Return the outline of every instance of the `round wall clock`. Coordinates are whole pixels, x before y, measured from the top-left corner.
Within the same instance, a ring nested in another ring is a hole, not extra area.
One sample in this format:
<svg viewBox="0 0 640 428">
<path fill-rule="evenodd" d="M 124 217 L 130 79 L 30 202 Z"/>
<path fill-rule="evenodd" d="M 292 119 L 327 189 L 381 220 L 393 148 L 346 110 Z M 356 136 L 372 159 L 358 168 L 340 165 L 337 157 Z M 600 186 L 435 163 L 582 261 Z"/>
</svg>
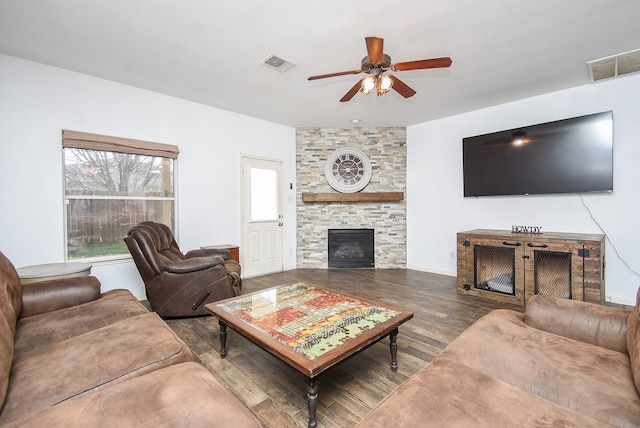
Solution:
<svg viewBox="0 0 640 428">
<path fill-rule="evenodd" d="M 353 193 L 362 190 L 370 181 L 372 173 L 371 163 L 367 156 L 360 150 L 352 148 L 341 148 L 332 153 L 329 157 L 325 166 L 325 176 L 330 186 L 337 191 L 345 193 Z"/>
</svg>

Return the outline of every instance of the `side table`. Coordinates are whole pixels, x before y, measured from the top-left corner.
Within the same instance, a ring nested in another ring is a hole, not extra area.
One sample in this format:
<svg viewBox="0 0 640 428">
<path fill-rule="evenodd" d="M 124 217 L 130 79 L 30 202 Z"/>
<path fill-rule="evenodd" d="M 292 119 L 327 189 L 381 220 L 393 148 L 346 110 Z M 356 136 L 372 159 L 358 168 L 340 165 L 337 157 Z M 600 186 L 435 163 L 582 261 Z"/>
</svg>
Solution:
<svg viewBox="0 0 640 428">
<path fill-rule="evenodd" d="M 81 276 L 87 276 L 91 274 L 92 264 L 88 263 L 74 262 L 69 263 L 56 263 L 44 264 L 21 267 L 16 269 L 22 283 L 28 283 L 45 280 Z"/>
<path fill-rule="evenodd" d="M 229 250 L 231 259 L 235 260 L 236 262 L 240 263 L 239 256 L 239 247 L 234 245 L 228 244 L 223 244 L 219 245 L 207 246 L 202 246 L 201 249 L 224 249 Z"/>
</svg>

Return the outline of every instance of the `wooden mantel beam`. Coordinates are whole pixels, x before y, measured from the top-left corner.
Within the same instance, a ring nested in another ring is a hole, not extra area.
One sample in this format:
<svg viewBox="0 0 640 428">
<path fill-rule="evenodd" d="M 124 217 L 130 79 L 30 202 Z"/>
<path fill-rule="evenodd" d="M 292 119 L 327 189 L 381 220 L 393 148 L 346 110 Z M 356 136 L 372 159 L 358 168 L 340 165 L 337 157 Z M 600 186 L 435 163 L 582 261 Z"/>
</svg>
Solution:
<svg viewBox="0 0 640 428">
<path fill-rule="evenodd" d="M 305 202 L 376 202 L 401 201 L 405 198 L 403 192 L 368 192 L 346 193 L 333 192 L 331 193 L 302 193 L 302 201 Z"/>
</svg>

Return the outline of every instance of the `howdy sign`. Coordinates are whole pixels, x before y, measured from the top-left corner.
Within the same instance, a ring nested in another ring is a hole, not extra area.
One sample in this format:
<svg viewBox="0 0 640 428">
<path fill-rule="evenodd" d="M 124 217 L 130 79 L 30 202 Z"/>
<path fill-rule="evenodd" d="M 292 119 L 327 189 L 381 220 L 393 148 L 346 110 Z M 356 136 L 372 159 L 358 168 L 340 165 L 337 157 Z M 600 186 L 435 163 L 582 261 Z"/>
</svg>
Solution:
<svg viewBox="0 0 640 428">
<path fill-rule="evenodd" d="M 522 233 L 537 234 L 541 234 L 541 227 L 537 226 L 512 226 L 511 232 L 514 233 Z"/>
</svg>

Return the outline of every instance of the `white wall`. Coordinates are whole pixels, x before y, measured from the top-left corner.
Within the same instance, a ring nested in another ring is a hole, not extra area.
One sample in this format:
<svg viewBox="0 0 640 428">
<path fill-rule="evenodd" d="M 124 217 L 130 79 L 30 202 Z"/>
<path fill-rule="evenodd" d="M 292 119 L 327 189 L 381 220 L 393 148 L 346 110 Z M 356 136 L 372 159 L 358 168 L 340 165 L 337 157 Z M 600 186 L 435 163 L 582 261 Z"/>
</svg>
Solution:
<svg viewBox="0 0 640 428">
<path fill-rule="evenodd" d="M 68 129 L 179 145 L 179 241 L 183 250 L 214 243 L 240 244 L 240 153 L 285 160 L 285 183 L 295 183 L 295 129 L 72 72 L 0 55 L 0 202 L 0 248 L 17 266 L 64 261 L 64 248 L 62 189 L 63 179 L 60 130 Z M 408 267 L 417 269 L 455 275 L 455 232 L 478 228 L 510 229 L 513 224 L 538 225 L 547 231 L 601 233 L 576 195 L 566 195 L 464 199 L 462 195 L 462 138 L 468 136 L 613 109 L 614 113 L 614 194 L 587 194 L 583 198 L 625 261 L 635 270 L 640 270 L 640 260 L 634 245 L 640 236 L 634 221 L 640 207 L 637 186 L 640 181 L 640 122 L 637 111 L 640 100 L 640 75 L 634 75 L 506 104 L 409 127 L 407 131 L 407 181 Z M 615 302 L 631 304 L 640 279 L 626 268 L 608 241 L 607 246 L 606 296 Z M 93 271 L 101 280 L 105 289 L 123 287 L 143 296 L 142 283 L 132 262 L 93 267 Z M 295 190 L 286 190 L 285 268 L 295 267 Z"/>
<path fill-rule="evenodd" d="M 183 250 L 221 243 L 240 244 L 240 154 L 247 154 L 283 160 L 285 165 L 286 201 L 285 268 L 295 267 L 295 190 L 289 190 L 288 183 L 295 183 L 295 129 L 218 109 L 88 76 L 11 57 L 0 55 L 0 183 L 2 207 L 0 211 L 0 250 L 17 266 L 64 261 L 63 196 L 63 175 L 61 141 L 61 129 L 67 129 L 178 145 L 180 149 L 178 164 L 178 241 Z M 94 267 L 93 272 L 101 281 L 104 289 L 127 288 L 138 296 L 144 296 L 144 288 L 133 263 L 129 262 Z"/>
<path fill-rule="evenodd" d="M 456 275 L 456 232 L 479 228 L 510 230 L 512 225 L 526 225 L 541 226 L 543 231 L 590 233 L 602 233 L 577 195 L 524 196 L 464 198 L 462 178 L 462 138 L 471 136 L 603 111 L 614 110 L 614 193 L 584 194 L 585 202 L 610 239 L 606 244 L 605 296 L 615 303 L 634 304 L 636 291 L 640 283 L 639 274 L 631 272 L 617 256 L 613 246 L 617 248 L 621 258 L 636 272 L 640 271 L 640 253 L 636 247 L 640 242 L 640 232 L 635 222 L 640 211 L 640 121 L 639 117 L 640 95 L 640 75 L 632 75 L 471 112 L 409 127 L 407 131 L 407 166 L 408 267 L 452 275 Z"/>
</svg>

